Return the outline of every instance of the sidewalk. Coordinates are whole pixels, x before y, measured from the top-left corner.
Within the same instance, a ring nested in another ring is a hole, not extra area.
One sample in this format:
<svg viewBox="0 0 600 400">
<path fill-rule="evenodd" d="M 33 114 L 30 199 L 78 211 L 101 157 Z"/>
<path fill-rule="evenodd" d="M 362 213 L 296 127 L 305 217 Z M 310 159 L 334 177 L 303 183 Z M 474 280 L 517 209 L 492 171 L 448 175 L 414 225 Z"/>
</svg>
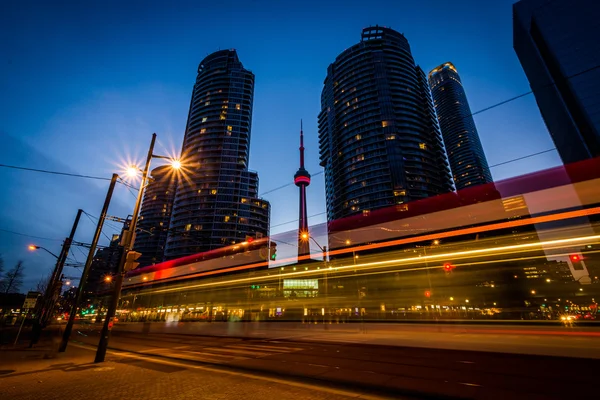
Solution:
<svg viewBox="0 0 600 400">
<path fill-rule="evenodd" d="M 270 399 L 345 400 L 352 398 L 377 398 L 373 396 L 361 396 L 347 391 L 324 388 L 298 382 L 288 382 L 240 373 L 219 371 L 173 362 L 157 362 L 147 359 L 132 358 L 109 351 L 104 363 L 92 363 L 96 352 L 71 344 L 66 353 L 56 353 L 57 345 L 53 340 L 46 340 L 31 350 L 24 343 L 13 348 L 4 347 L 0 352 L 0 400 L 27 400 L 31 399 L 60 400 L 67 398 L 136 399 L 220 399 L 266 400 Z"/>
</svg>

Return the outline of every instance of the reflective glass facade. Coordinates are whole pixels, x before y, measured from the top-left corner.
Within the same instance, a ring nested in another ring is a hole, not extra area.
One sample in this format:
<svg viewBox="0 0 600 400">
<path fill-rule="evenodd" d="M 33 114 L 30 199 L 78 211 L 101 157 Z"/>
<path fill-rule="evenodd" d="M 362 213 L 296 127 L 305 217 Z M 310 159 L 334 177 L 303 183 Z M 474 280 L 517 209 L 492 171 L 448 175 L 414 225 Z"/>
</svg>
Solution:
<svg viewBox="0 0 600 400">
<path fill-rule="evenodd" d="M 462 83 L 456 69 L 452 63 L 448 62 L 433 69 L 429 74 L 429 84 L 431 88 L 434 104 L 446 149 L 455 186 L 458 191 L 467 187 L 493 182 L 488 165 L 470 109 Z"/>
<path fill-rule="evenodd" d="M 135 239 L 134 250 L 143 254 L 138 260 L 141 267 L 157 263 L 163 261 L 164 252 L 170 220 L 176 183 L 176 174 L 170 164 L 153 169 L 151 173 L 151 179 L 145 190 L 138 225 L 138 232 Z"/>
<path fill-rule="evenodd" d="M 600 28 L 600 2 L 588 0 L 555 1 L 541 0 L 523 0 L 513 5 L 513 45 L 529 81 L 541 113 L 563 163 L 567 164 L 589 158 L 600 156 L 600 67 L 600 44 L 595 34 Z"/>
<path fill-rule="evenodd" d="M 268 234 L 269 226 L 270 203 L 258 198 L 258 174 L 248 170 L 254 83 L 254 74 L 243 67 L 235 50 L 222 50 L 209 55 L 200 63 L 191 101 L 182 152 L 182 161 L 187 169 L 177 185 L 165 255 L 166 260 L 213 249 L 245 240 L 247 236 L 255 237 Z"/>
<path fill-rule="evenodd" d="M 328 221 L 384 207 L 451 191 L 452 187 L 447 161 L 426 77 L 421 68 L 415 65 L 408 42 L 403 35 L 389 28 L 371 27 L 363 30 L 360 42 L 341 53 L 329 67 L 321 97 L 321 111 L 319 115 L 319 140 L 321 165 L 325 168 L 326 194 Z"/>
</svg>

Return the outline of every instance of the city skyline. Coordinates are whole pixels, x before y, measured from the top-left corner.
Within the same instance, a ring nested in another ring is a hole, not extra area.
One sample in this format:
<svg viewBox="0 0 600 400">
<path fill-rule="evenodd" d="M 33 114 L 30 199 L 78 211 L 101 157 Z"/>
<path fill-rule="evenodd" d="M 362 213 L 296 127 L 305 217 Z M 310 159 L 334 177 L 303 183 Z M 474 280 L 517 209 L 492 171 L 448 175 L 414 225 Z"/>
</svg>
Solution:
<svg viewBox="0 0 600 400">
<path fill-rule="evenodd" d="M 62 63 L 44 58 L 44 71 L 58 78 L 58 90 L 50 91 L 54 82 L 43 82 L 41 89 L 44 98 L 32 99 L 28 93 L 39 78 L 32 70 L 35 52 L 23 54 L 22 48 L 8 49 L 9 61 L 4 66 L 8 75 L 20 76 L 23 84 L 17 87 L 11 82 L 5 82 L 11 102 L 3 105 L 10 115 L 2 129 L 2 157 L 6 164 L 107 176 L 119 167 L 119 158 L 141 159 L 151 133 L 157 131 L 161 152 L 177 153 L 189 101 L 190 72 L 202 57 L 220 47 L 236 47 L 246 67 L 257 75 L 257 95 L 254 108 L 254 140 L 250 168 L 258 170 L 261 177 L 261 194 L 273 204 L 272 233 L 294 229 L 290 208 L 295 212 L 297 204 L 285 200 L 298 197 L 294 185 L 269 193 L 273 189 L 292 182 L 290 178 L 297 167 L 296 156 L 289 156 L 297 147 L 286 145 L 297 133 L 297 121 L 302 117 L 307 145 L 307 169 L 314 177 L 308 196 L 308 210 L 310 225 L 324 221 L 324 215 L 309 217 L 324 211 L 324 188 L 322 171 L 318 166 L 316 118 L 319 106 L 318 98 L 327 66 L 335 56 L 355 42 L 356 31 L 370 24 L 389 26 L 405 33 L 412 46 L 415 58 L 425 71 L 439 64 L 439 59 L 452 59 L 461 64 L 461 73 L 474 112 L 528 91 L 527 82 L 512 48 L 511 2 L 505 2 L 502 7 L 483 7 L 479 14 L 473 13 L 472 26 L 455 31 L 462 38 L 459 47 L 469 45 L 470 51 L 478 52 L 479 60 L 450 46 L 445 52 L 436 49 L 434 34 L 404 17 L 390 17 L 384 12 L 359 15 L 356 8 L 348 7 L 353 13 L 340 32 L 324 26 L 313 34 L 327 39 L 317 51 L 310 47 L 301 33 L 284 29 L 285 20 L 266 31 L 258 30 L 246 39 L 234 33 L 224 39 L 207 40 L 201 50 L 189 51 L 190 39 L 171 26 L 171 36 L 150 49 L 141 46 L 140 52 L 148 56 L 161 49 L 168 55 L 172 40 L 179 38 L 186 49 L 166 64 L 156 64 L 141 79 L 129 74 L 144 64 L 138 56 L 125 58 L 116 76 L 109 67 L 87 65 L 89 60 L 76 57 L 79 47 L 63 47 L 56 34 L 48 40 L 64 52 L 69 48 L 73 52 L 62 72 L 57 69 Z M 97 216 L 106 184 L 2 169 L 1 173 L 8 189 L 21 192 L 27 200 L 17 204 L 16 199 L 3 199 L 0 229 L 61 240 L 65 235 L 78 205 Z M 509 146 L 489 156 L 492 165 L 548 149 L 552 146 L 532 96 L 476 116 L 484 148 L 497 148 L 512 137 L 524 136 L 519 146 Z M 4 243 L 1 249 L 8 267 L 23 257 L 29 276 L 50 269 L 53 260 L 39 254 L 28 254 L 24 244 L 36 240 L 2 232 Z M 553 152 L 532 159 L 499 167 L 492 171 L 496 180 L 555 165 L 559 161 Z M 272 51 L 261 46 L 255 35 L 274 33 L 282 29 L 286 32 L 279 48 L 286 49 L 287 61 L 263 62 Z M 483 28 L 476 15 L 498 15 L 505 16 L 489 22 L 488 33 L 496 29 L 504 33 L 487 40 L 471 39 L 472 33 Z M 121 187 L 109 213 L 126 217 L 130 209 L 131 195 Z M 487 67 L 502 61 L 508 70 L 502 82 L 490 81 Z M 92 72 L 100 81 L 82 88 L 73 77 L 78 70 Z M 33 100 L 28 109 L 37 110 L 34 118 L 22 118 L 26 97 Z M 119 52 L 141 39 L 130 32 L 124 38 L 125 47 L 117 47 Z M 499 129 L 496 122 L 508 112 L 515 120 Z M 82 241 L 89 241 L 92 223 L 78 231 Z M 17 43 L 23 45 L 29 36 L 12 24 L 7 24 L 19 33 Z M 66 202 L 52 193 L 66 189 L 71 196 Z M 146 18 L 158 18 L 155 6 L 145 13 Z M 56 248 L 61 244 L 55 240 L 39 243 Z M 44 217 L 58 203 L 64 203 L 62 208 Z M 65 24 L 65 32 L 73 31 L 78 25 Z M 429 15 L 426 10 L 413 10 L 415 15 Z M 191 21 L 181 25 L 193 32 Z M 293 21 L 299 21 L 306 12 L 300 12 Z M 105 42 L 99 49 L 111 53 Z M 23 219 L 36 221 L 35 225 L 24 223 Z M 488 47 L 492 48 L 483 57 L 481 51 Z M 32 278 L 25 284 L 30 286 L 38 278 Z M 500 52 L 504 58 L 493 55 L 494 50 Z M 48 93 L 53 93 L 51 108 Z M 32 195 L 44 192 L 33 201 Z M 462 12 L 460 4 L 453 12 Z M 68 13 L 83 12 L 76 8 Z M 480 85 L 484 89 L 470 90 Z M 107 148 L 104 154 L 97 150 Z"/>
</svg>

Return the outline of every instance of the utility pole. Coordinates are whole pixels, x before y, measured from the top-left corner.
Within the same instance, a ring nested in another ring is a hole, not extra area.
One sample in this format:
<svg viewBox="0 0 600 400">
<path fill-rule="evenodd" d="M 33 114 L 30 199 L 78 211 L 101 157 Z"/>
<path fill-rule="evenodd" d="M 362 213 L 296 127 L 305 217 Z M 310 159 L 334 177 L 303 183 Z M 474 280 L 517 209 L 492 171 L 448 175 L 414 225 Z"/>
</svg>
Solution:
<svg viewBox="0 0 600 400">
<path fill-rule="evenodd" d="M 62 341 L 59 347 L 59 352 L 63 352 L 66 350 L 71 333 L 78 308 L 84 293 L 84 288 L 94 257 L 95 250 L 101 234 L 104 222 L 118 176 L 117 174 L 113 174 L 101 213 L 99 217 L 96 229 L 87 258 L 74 301 L 69 314 L 69 319 L 63 335 Z"/>
<path fill-rule="evenodd" d="M 94 363 L 104 362 L 114 318 L 121 293 L 124 276 L 126 272 L 125 267 L 126 261 L 132 265 L 136 258 L 140 257 L 140 253 L 131 252 L 131 256 L 128 254 L 133 247 L 135 239 L 135 233 L 143 195 L 146 184 L 148 172 L 153 155 L 153 151 L 157 133 L 153 133 L 150 146 L 145 166 L 142 172 L 142 179 L 129 229 L 123 233 L 123 237 L 122 242 L 123 250 L 118 267 L 113 297 L 107 312 L 100 337 L 100 338 Z"/>
<path fill-rule="evenodd" d="M 67 257 L 83 210 L 79 208 L 69 236 L 65 240 L 63 245 L 50 281 L 47 286 L 42 308 L 40 313 L 34 324 L 32 335 L 32 339 L 30 343 L 30 347 L 37 343 L 41 334 L 41 330 L 46 326 L 48 319 L 52 314 L 56 300 L 60 292 L 62 285 L 61 277 L 65 262 Z"/>
</svg>

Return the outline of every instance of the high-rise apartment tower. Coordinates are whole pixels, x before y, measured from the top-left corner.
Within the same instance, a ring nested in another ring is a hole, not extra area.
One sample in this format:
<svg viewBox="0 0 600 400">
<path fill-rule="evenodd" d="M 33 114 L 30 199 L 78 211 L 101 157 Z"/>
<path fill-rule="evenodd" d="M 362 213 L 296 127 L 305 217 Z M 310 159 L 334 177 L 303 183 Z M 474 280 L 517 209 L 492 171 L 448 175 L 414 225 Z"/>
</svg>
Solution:
<svg viewBox="0 0 600 400">
<path fill-rule="evenodd" d="M 407 38 L 392 29 L 375 26 L 363 29 L 360 42 L 343 51 L 328 68 L 321 97 L 321 111 L 318 118 L 319 130 L 320 161 L 325 170 L 327 213 L 329 221 L 344 217 L 439 194 L 453 190 L 441 136 L 436 119 L 425 73 L 415 64 Z"/>
<path fill-rule="evenodd" d="M 248 237 L 268 236 L 270 207 L 268 202 L 258 198 L 258 174 L 248 170 L 254 85 L 254 74 L 243 67 L 235 50 L 221 50 L 209 55 L 200 63 L 191 101 L 182 151 L 182 162 L 186 169 L 178 181 L 165 254 L 165 258 L 170 259 L 209 250 L 244 241 Z"/>
<path fill-rule="evenodd" d="M 432 93 L 434 104 L 446 149 L 455 186 L 458 191 L 468 187 L 492 182 L 492 177 L 488 165 L 460 77 L 454 65 L 450 62 L 446 62 L 431 71 L 428 78 Z"/>
</svg>

